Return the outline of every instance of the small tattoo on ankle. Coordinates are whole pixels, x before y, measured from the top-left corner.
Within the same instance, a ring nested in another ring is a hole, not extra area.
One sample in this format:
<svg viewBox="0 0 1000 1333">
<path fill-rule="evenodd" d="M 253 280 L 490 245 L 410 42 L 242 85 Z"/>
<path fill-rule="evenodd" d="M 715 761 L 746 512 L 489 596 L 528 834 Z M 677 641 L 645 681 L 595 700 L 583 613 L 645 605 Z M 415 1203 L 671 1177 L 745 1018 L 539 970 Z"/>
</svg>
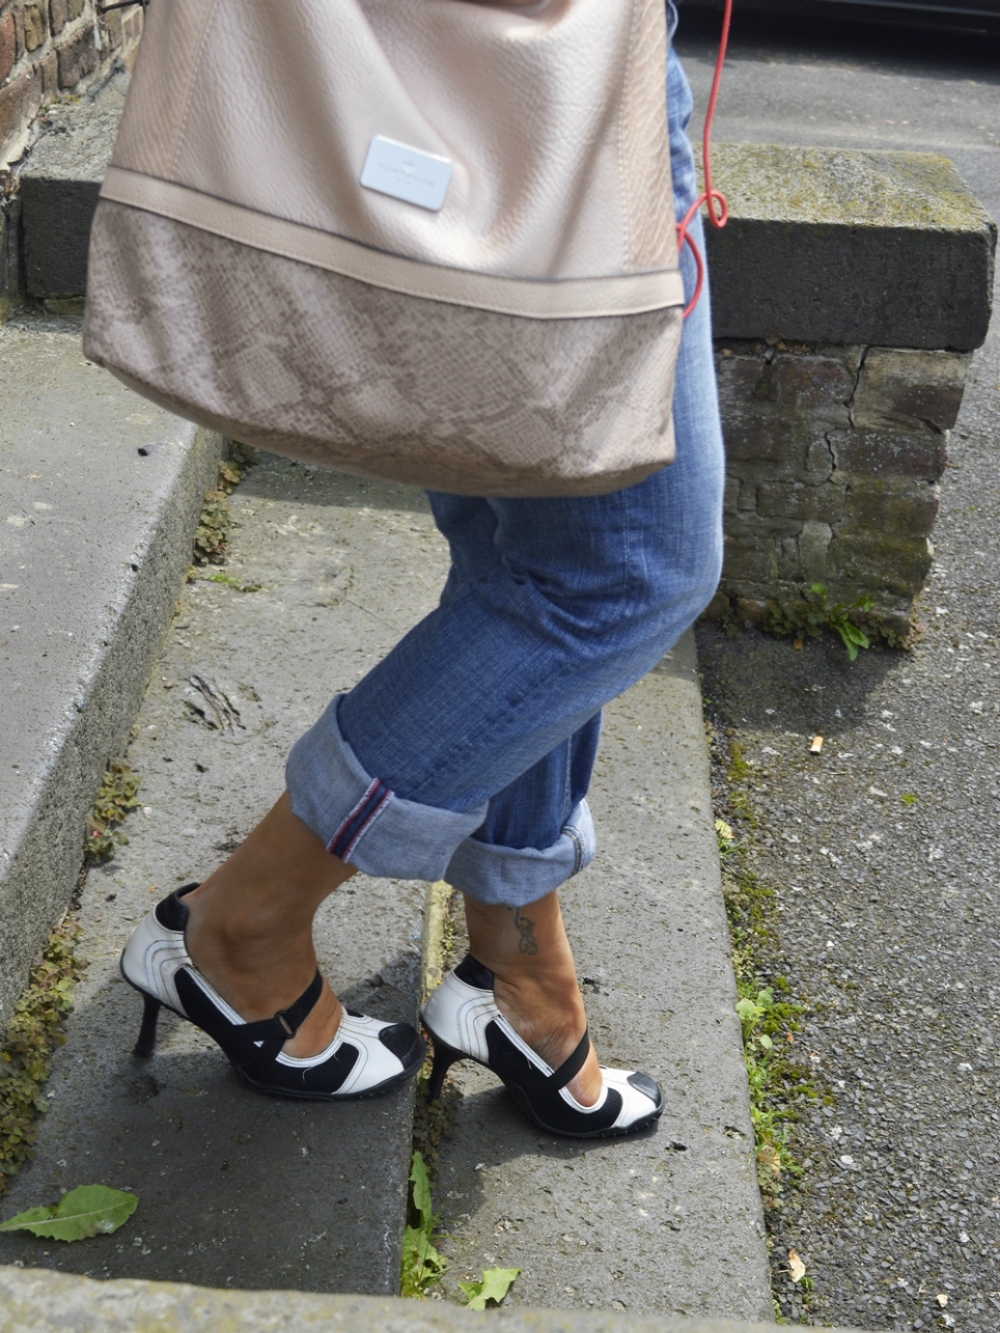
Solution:
<svg viewBox="0 0 1000 1333">
<path fill-rule="evenodd" d="M 519 952 L 534 957 L 538 952 L 538 945 L 534 935 L 534 922 L 521 913 L 519 909 L 515 909 L 514 923 L 519 932 Z"/>
</svg>

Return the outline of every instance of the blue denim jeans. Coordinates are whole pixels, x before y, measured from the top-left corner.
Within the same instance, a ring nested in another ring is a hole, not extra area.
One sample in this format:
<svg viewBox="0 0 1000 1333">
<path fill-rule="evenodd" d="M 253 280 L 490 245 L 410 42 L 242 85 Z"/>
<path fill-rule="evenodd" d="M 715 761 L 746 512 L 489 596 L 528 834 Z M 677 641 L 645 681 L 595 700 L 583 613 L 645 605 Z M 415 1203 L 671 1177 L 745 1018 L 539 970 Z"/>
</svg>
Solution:
<svg viewBox="0 0 1000 1333">
<path fill-rule="evenodd" d="M 683 330 L 674 401 L 677 461 L 638 485 L 600 497 L 508 500 L 429 494 L 435 522 L 450 545 L 451 569 L 438 607 L 420 623 L 349 693 L 338 697 L 290 753 L 286 774 L 293 810 L 335 854 L 371 875 L 446 881 L 482 902 L 521 906 L 541 898 L 587 864 L 595 852 L 594 828 L 585 799 L 598 742 L 601 707 L 653 668 L 708 603 L 720 576 L 723 461 L 707 291 Z M 690 88 L 672 52 L 668 77 L 673 183 L 678 218 L 686 212 L 696 192 L 694 163 L 685 131 L 691 112 Z M 681 262 L 689 292 L 694 282 L 694 263 L 686 253 Z"/>
</svg>

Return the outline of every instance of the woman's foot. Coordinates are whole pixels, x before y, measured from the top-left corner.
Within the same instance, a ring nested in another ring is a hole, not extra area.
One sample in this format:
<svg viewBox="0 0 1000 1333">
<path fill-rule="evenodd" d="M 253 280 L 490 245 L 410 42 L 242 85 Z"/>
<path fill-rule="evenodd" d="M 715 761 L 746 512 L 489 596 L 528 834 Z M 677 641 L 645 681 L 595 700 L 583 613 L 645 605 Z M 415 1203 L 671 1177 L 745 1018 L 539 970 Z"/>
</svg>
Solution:
<svg viewBox="0 0 1000 1333">
<path fill-rule="evenodd" d="M 465 904 L 471 955 L 494 975 L 494 996 L 498 1008 L 522 1039 L 553 1069 L 558 1069 L 577 1048 L 587 1028 L 585 1008 L 577 982 L 574 959 L 562 918 L 556 890 L 526 908 L 489 907 L 466 895 Z M 603 1094 L 603 1079 L 593 1044 L 579 1073 L 567 1085 L 567 1090 L 582 1107 L 594 1106 Z"/>
<path fill-rule="evenodd" d="M 120 958 L 122 976 L 144 997 L 143 1018 L 134 1054 L 144 1059 L 154 1055 L 159 1011 L 165 1006 L 196 1025 L 220 1046 L 241 1078 L 256 1091 L 276 1096 L 323 1101 L 353 1100 L 378 1095 L 415 1076 L 423 1062 L 427 1050 L 417 1030 L 409 1024 L 384 1022 L 348 1011 L 341 1018 L 333 1039 L 314 1055 L 294 1056 L 286 1050 L 321 998 L 324 986 L 318 972 L 295 1002 L 263 1020 L 245 1021 L 193 964 L 185 941 L 190 915 L 185 899 L 198 886 L 189 884 L 166 897 L 135 926 Z"/>
<path fill-rule="evenodd" d="M 601 1092 L 593 1102 L 583 1104 L 572 1088 L 592 1053 L 589 1034 L 584 1034 L 574 1051 L 555 1068 L 529 1045 L 497 1006 L 495 975 L 470 954 L 447 975 L 422 1009 L 423 1023 L 433 1040 L 434 1056 L 428 1091 L 431 1101 L 439 1097 L 449 1068 L 458 1061 L 472 1058 L 498 1076 L 527 1118 L 545 1131 L 559 1136 L 585 1139 L 618 1137 L 649 1129 L 662 1114 L 664 1103 L 662 1091 L 651 1077 L 638 1071 L 601 1068 Z"/>
<path fill-rule="evenodd" d="M 407 1023 L 389 1023 L 343 1011 L 337 997 L 318 974 L 312 938 L 312 919 L 321 902 L 353 873 L 353 869 L 328 854 L 320 841 L 293 814 L 286 794 L 226 863 L 201 885 L 180 890 L 166 898 L 135 927 L 120 960 L 123 975 L 144 997 L 144 1017 L 135 1054 L 149 1057 L 154 1050 L 158 1012 L 165 1004 L 198 1026 L 219 1044 L 243 1080 L 257 1091 L 277 1096 L 333 1101 L 378 1095 L 416 1075 L 427 1051 L 418 1031 Z"/>
<path fill-rule="evenodd" d="M 292 812 L 287 792 L 226 862 L 183 900 L 190 913 L 186 934 L 187 950 L 198 971 L 247 1023 L 269 1018 L 294 1003 L 313 979 L 317 966 L 312 937 L 312 919 L 323 900 L 354 873 L 354 868 L 332 856 L 317 837 Z M 338 1031 L 343 1012 L 339 999 L 324 980 L 321 996 L 294 1036 L 285 1043 L 284 1054 L 299 1059 L 325 1051 Z"/>
</svg>

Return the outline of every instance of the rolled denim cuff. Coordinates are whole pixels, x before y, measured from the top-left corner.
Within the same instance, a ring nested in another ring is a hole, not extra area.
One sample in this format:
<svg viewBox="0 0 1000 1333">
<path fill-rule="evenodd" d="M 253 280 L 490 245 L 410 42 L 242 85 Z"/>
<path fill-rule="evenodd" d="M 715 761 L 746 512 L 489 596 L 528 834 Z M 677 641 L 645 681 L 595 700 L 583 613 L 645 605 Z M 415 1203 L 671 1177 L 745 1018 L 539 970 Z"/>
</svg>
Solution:
<svg viewBox="0 0 1000 1333">
<path fill-rule="evenodd" d="M 319 837 L 331 853 L 365 873 L 378 877 L 435 881 L 445 878 L 445 871 L 457 847 L 484 822 L 489 806 L 485 803 L 468 812 L 456 812 L 402 799 L 373 775 L 367 773 L 340 731 L 337 714 L 341 696 L 336 696 L 316 725 L 294 744 L 286 765 L 286 781 L 293 813 Z"/>
<path fill-rule="evenodd" d="M 580 801 L 563 827 L 559 839 L 549 847 L 542 849 L 527 848 L 521 849 L 482 842 L 473 837 L 466 838 L 456 850 L 443 877 L 450 885 L 484 904 L 517 907 L 525 906 L 548 894 L 591 862 L 596 852 L 596 839 L 592 817 L 586 801 Z"/>
</svg>

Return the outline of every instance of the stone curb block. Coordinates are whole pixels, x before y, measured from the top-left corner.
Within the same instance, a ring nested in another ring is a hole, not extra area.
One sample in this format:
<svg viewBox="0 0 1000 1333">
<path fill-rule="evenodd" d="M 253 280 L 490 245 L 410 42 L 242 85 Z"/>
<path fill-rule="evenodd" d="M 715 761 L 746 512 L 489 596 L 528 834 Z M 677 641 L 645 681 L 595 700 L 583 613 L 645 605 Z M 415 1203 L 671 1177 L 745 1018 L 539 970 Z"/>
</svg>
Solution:
<svg viewBox="0 0 1000 1333">
<path fill-rule="evenodd" d="M 874 344 L 890 348 L 972 350 L 983 343 L 990 322 L 997 227 L 945 157 L 929 153 L 784 147 L 754 144 L 717 144 L 713 151 L 714 185 L 728 197 L 731 221 L 723 231 L 707 227 L 714 325 L 716 338 L 758 338 L 771 335 L 791 341 Z"/>
<path fill-rule="evenodd" d="M 124 748 L 191 557 L 191 542 L 206 490 L 214 484 L 223 451 L 222 437 L 178 421 L 175 438 L 179 455 L 174 472 L 158 494 L 156 508 L 148 514 L 130 563 L 108 577 L 84 666 L 61 716 L 38 742 L 46 754 L 44 776 L 21 811 L 8 809 L 9 833 L 0 864 L 0 1026 L 5 1026 L 25 984 L 31 960 L 67 905 L 83 860 L 83 827 L 107 760 Z"/>
<path fill-rule="evenodd" d="M 0 1268 L 0 1333 L 62 1333 L 98 1329 L 105 1333 L 246 1333 L 281 1329 L 281 1333 L 306 1333 L 311 1330 L 350 1333 L 466 1333 L 489 1326 L 503 1333 L 773 1333 L 777 1326 L 724 1320 L 657 1318 L 575 1311 L 503 1310 L 479 1314 L 443 1302 L 345 1296 L 316 1296 L 293 1292 L 237 1292 L 141 1281 L 99 1282 L 41 1271 Z"/>
</svg>

